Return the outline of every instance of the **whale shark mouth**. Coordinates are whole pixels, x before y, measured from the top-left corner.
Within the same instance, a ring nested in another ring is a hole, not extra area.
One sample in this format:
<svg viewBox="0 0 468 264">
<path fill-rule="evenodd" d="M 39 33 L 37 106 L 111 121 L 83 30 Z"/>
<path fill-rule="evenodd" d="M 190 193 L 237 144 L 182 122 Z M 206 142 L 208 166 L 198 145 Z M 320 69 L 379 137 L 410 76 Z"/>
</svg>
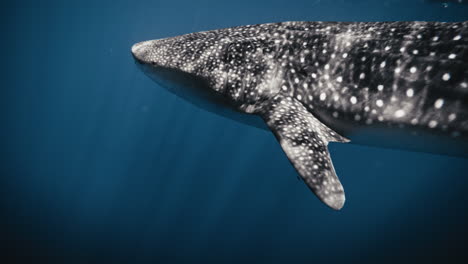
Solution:
<svg viewBox="0 0 468 264">
<path fill-rule="evenodd" d="M 135 60 L 143 64 L 150 64 L 154 65 L 163 66 L 163 61 L 159 60 L 155 60 L 155 54 L 165 54 L 169 46 L 171 45 L 167 43 L 170 42 L 175 38 L 165 38 L 161 39 L 151 40 L 139 42 L 131 46 L 131 52 Z M 163 57 L 162 55 L 157 57 Z"/>
<path fill-rule="evenodd" d="M 134 44 L 131 48 L 131 52 L 133 56 L 135 59 L 136 60 L 140 62 L 144 62 L 144 58 L 147 53 L 149 49 L 148 48 L 153 45 L 153 41 L 145 41 Z"/>
</svg>

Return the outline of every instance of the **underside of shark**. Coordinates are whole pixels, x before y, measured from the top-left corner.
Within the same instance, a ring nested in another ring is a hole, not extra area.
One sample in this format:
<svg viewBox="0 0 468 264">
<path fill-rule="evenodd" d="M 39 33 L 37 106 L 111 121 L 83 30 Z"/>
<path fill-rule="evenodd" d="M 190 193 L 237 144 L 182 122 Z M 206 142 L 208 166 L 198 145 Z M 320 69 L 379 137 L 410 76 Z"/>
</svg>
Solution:
<svg viewBox="0 0 468 264">
<path fill-rule="evenodd" d="M 346 142 L 429 152 L 468 157 L 468 22 L 447 23 L 437 22 L 285 22 L 238 27 L 195 33 L 175 37 L 141 42 L 132 46 L 132 53 L 137 63 L 149 76 L 172 92 L 201 107 L 251 125 L 271 130 L 289 159 L 303 180 L 319 199 L 336 211 L 343 207 L 345 200 L 344 190 L 335 172 L 327 147 L 329 142 Z"/>
</svg>

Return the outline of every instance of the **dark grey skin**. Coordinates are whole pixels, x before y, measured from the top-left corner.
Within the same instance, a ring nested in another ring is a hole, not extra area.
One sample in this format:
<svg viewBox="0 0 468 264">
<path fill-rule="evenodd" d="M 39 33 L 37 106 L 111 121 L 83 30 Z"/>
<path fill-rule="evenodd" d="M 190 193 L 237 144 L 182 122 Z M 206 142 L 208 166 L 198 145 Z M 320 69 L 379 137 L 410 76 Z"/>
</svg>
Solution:
<svg viewBox="0 0 468 264">
<path fill-rule="evenodd" d="M 333 209 L 341 209 L 345 200 L 343 188 L 336 175 L 327 148 L 328 142 L 347 142 L 445 154 L 468 157 L 468 23 L 414 22 L 349 23 L 341 22 L 287 22 L 231 28 L 195 33 L 176 37 L 137 43 L 131 49 L 137 62 L 147 74 L 176 94 L 206 109 L 258 127 L 268 127 L 275 135 L 289 159 L 308 186 L 320 199 Z M 243 116 L 235 112 L 251 114 Z M 260 123 L 262 118 L 266 126 Z"/>
</svg>

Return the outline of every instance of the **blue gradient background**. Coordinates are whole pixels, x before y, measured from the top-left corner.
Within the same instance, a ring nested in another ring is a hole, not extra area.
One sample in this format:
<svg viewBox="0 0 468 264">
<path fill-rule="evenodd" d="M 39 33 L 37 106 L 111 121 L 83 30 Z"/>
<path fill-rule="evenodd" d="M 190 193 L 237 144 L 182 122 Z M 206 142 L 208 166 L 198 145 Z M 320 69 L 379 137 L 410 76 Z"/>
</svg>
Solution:
<svg viewBox="0 0 468 264">
<path fill-rule="evenodd" d="M 468 5 L 431 3 L 420 0 L 288 1 L 257 0 L 241 1 L 95 1 L 15 1 L 3 3 L 0 16 L 2 33 L 1 102 L 0 240 L 3 248 L 0 262 L 61 263 L 240 263 L 244 262 L 297 263 L 407 263 L 440 261 L 448 257 L 450 263 L 466 260 L 468 163 L 467 159 L 335 143 L 330 146 L 336 170 L 346 190 L 347 202 L 342 211 L 334 212 L 319 202 L 304 184 L 296 179 L 297 175 L 271 133 L 232 121 L 197 108 L 169 93 L 154 83 L 135 67 L 130 51 L 131 44 L 139 41 L 205 30 L 248 24 L 285 21 L 391 21 L 412 20 L 459 21 L 468 19 Z"/>
</svg>

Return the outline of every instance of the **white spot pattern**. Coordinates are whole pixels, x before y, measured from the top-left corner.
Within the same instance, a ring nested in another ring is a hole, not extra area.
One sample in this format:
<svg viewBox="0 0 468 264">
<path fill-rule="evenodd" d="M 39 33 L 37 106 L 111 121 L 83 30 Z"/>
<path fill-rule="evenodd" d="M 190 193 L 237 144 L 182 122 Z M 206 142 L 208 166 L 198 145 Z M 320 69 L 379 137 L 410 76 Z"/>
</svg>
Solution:
<svg viewBox="0 0 468 264">
<path fill-rule="evenodd" d="M 135 57 L 142 63 L 176 69 L 205 79 L 213 90 L 234 101 L 240 110 L 249 113 L 260 113 L 276 94 L 280 94 L 301 102 L 312 113 L 318 109 L 325 115 L 331 116 L 334 120 L 356 122 L 361 126 L 386 125 L 396 128 L 410 128 L 416 126 L 466 138 L 468 122 L 466 115 L 467 110 L 468 82 L 464 69 L 468 68 L 465 58 L 467 51 L 467 23 L 410 22 L 374 23 L 292 22 L 286 22 L 202 32 L 136 44 L 132 49 Z M 307 149 L 309 145 L 287 140 L 286 148 L 301 152 L 302 147 Z M 284 127 L 292 137 L 297 135 L 298 125 L 294 123 Z M 299 155 L 296 160 L 307 160 L 306 156 Z M 321 172 L 321 166 L 308 166 Z M 319 153 L 311 148 L 306 153 Z M 290 111 L 285 108 L 278 108 L 279 111 Z M 330 181 L 324 181 L 323 186 L 328 185 Z M 299 106 L 292 102 L 291 108 Z"/>
</svg>

